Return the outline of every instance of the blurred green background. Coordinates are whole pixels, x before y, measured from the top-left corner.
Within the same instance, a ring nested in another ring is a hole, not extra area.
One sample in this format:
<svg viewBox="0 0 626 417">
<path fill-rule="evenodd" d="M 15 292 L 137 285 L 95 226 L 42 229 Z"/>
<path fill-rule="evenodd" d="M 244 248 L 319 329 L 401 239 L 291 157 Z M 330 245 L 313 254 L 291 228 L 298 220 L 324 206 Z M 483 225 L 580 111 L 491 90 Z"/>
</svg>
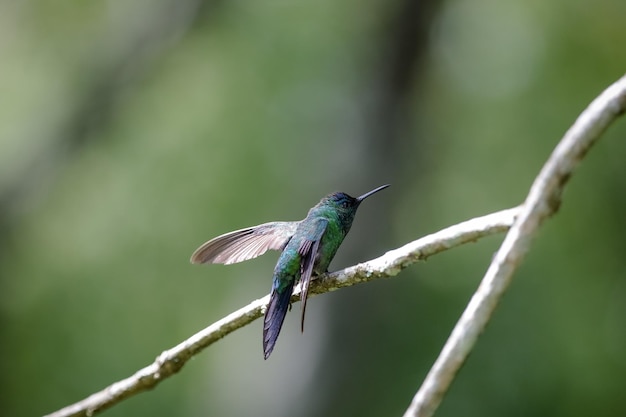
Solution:
<svg viewBox="0 0 626 417">
<path fill-rule="evenodd" d="M 623 0 L 571 1 L 250 1 L 157 0 L 85 2 L 32 0 L 0 3 L 0 404 L 5 416 L 38 416 L 73 403 L 150 363 L 162 351 L 269 291 L 276 252 L 236 266 L 191 266 L 187 258 L 201 242 L 227 231 L 272 220 L 298 220 L 325 194 L 339 189 L 355 196 L 386 182 L 393 186 L 365 203 L 330 269 L 353 265 L 456 222 L 519 204 L 554 145 L 588 103 L 626 70 L 626 4 Z M 405 410 L 487 267 L 502 235 L 441 254 L 402 272 L 399 276 L 310 299 L 305 334 L 300 334 L 297 314 L 289 314 L 273 357 L 262 359 L 260 320 L 205 350 L 172 379 L 107 411 L 106 416 L 395 416 Z M 506 298 L 441 406 L 437 416 L 626 416 L 626 238 L 626 120 L 619 120 L 588 155 L 567 188 L 560 213 L 543 228 Z"/>
</svg>

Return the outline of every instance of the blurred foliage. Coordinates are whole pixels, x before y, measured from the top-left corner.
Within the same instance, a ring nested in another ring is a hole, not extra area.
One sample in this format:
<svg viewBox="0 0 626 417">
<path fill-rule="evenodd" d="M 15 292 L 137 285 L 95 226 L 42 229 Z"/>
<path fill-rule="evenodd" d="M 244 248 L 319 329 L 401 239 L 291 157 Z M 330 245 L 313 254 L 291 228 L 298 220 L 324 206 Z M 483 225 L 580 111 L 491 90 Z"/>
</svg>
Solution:
<svg viewBox="0 0 626 417">
<path fill-rule="evenodd" d="M 1 403 L 4 415 L 41 415 L 79 400 L 151 362 L 162 351 L 269 290 L 275 254 L 235 266 L 192 267 L 186 260 L 198 244 L 222 232 L 267 221 L 299 219 L 324 195 L 338 189 L 355 195 L 389 181 L 394 186 L 364 205 L 332 268 L 340 268 L 372 257 L 445 226 L 520 203 L 543 162 L 582 109 L 626 69 L 626 3 L 622 0 L 532 2 L 483 0 L 419 3 L 412 1 L 203 2 L 188 0 L 80 2 L 0 2 L 0 237 Z M 294 416 L 401 415 L 423 379 L 502 239 L 497 236 L 432 258 L 393 278 L 311 299 L 305 334 L 298 332 L 298 314 L 289 315 L 273 357 L 262 361 L 260 322 L 244 328 L 206 350 L 170 380 L 105 412 L 108 416 L 145 415 Z M 438 416 L 591 415 L 624 416 L 626 407 L 622 394 L 626 372 L 626 241 L 622 234 L 626 227 L 626 121 L 620 120 L 590 153 L 568 186 L 560 213 L 545 226 L 493 320 L 440 408 Z"/>
</svg>

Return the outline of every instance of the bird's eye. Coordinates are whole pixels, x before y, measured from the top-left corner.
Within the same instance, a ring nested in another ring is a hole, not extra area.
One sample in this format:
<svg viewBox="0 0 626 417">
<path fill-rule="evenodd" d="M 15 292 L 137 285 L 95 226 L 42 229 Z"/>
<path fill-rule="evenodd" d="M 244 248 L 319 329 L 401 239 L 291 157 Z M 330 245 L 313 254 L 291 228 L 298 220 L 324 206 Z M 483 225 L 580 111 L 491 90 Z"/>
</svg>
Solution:
<svg viewBox="0 0 626 417">
<path fill-rule="evenodd" d="M 343 201 L 341 205 L 342 205 L 343 208 L 347 208 L 349 207 L 349 203 L 347 201 Z"/>
</svg>

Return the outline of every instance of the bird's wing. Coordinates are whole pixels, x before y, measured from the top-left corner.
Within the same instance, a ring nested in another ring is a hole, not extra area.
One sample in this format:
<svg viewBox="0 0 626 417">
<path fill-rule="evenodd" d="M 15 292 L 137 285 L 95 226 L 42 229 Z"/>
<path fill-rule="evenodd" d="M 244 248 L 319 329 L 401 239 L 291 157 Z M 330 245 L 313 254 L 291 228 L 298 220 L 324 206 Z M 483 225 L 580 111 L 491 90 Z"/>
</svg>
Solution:
<svg viewBox="0 0 626 417">
<path fill-rule="evenodd" d="M 210 240 L 201 245 L 191 256 L 191 263 L 197 264 L 212 263 L 230 264 L 245 261 L 259 256 L 263 254 L 268 250 L 282 250 L 293 235 L 299 222 L 271 222 L 255 226 L 242 229 L 227 233 Z"/>
<path fill-rule="evenodd" d="M 319 245 L 328 225 L 328 219 L 320 218 L 315 221 L 310 231 L 310 234 L 301 244 L 298 251 L 302 257 L 301 264 L 301 300 L 302 304 L 301 323 L 301 329 L 303 332 L 303 329 L 308 292 L 312 273 L 316 258 L 319 251 Z"/>
</svg>

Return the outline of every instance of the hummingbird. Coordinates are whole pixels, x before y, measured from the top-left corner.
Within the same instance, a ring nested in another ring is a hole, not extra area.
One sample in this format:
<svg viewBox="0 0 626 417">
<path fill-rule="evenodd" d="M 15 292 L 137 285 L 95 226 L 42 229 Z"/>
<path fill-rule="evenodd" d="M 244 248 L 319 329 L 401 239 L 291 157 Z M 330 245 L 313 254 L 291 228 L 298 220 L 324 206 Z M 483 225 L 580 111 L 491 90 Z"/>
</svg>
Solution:
<svg viewBox="0 0 626 417">
<path fill-rule="evenodd" d="M 270 222 L 238 230 L 218 236 L 202 244 L 191 256 L 191 264 L 232 264 L 255 258 L 270 250 L 282 251 L 274 270 L 269 303 L 265 312 L 263 328 L 263 350 L 265 360 L 272 353 L 290 305 L 290 299 L 295 285 L 301 282 L 301 331 L 303 331 L 307 297 L 312 275 L 325 274 L 329 265 L 350 229 L 358 207 L 366 198 L 388 187 L 388 183 L 355 198 L 343 192 L 335 192 L 324 197 L 311 209 L 303 220 L 287 222 Z"/>
</svg>

